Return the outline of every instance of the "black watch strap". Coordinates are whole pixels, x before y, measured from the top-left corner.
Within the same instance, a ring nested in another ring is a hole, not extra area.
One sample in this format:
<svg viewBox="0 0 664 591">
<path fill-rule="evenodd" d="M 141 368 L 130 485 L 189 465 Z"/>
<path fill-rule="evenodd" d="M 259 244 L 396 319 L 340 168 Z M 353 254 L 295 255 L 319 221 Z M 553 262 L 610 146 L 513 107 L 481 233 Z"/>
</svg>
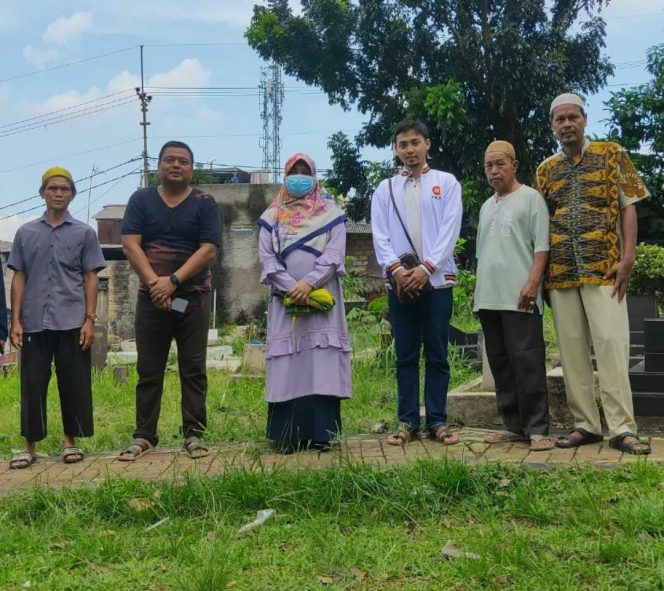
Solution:
<svg viewBox="0 0 664 591">
<path fill-rule="evenodd" d="M 180 281 L 176 275 L 175 274 L 171 274 L 169 278 L 172 284 L 176 286 L 176 287 L 180 285 Z"/>
</svg>

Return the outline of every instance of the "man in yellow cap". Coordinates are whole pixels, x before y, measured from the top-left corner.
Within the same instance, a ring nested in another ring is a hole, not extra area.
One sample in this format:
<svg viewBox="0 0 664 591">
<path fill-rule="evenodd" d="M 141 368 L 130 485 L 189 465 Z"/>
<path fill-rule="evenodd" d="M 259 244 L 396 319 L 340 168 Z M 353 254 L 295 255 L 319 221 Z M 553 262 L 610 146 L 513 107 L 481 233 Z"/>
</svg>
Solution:
<svg viewBox="0 0 664 591">
<path fill-rule="evenodd" d="M 510 441 L 529 441 L 532 451 L 552 450 L 554 443 L 548 436 L 549 421 L 542 319 L 543 308 L 541 288 L 549 250 L 549 219 L 545 202 L 537 191 L 519 182 L 516 177 L 518 164 L 513 146 L 507 141 L 498 140 L 491 143 L 485 151 L 485 175 L 495 192 L 482 206 L 479 219 L 476 251 L 478 259 L 476 290 L 474 297 L 474 311 L 478 313 L 482 325 L 487 356 L 495 381 L 498 407 L 503 419 L 503 429 L 485 439 L 490 443 L 502 443 Z"/>
<path fill-rule="evenodd" d="M 547 203 L 550 214 L 551 249 L 545 286 L 549 291 L 561 358 L 568 405 L 574 418 L 574 428 L 567 436 L 558 440 L 558 447 L 570 448 L 603 440 L 599 409 L 595 399 L 594 377 L 590 343 L 594 349 L 599 377 L 600 396 L 610 436 L 609 446 L 631 454 L 649 454 L 651 446 L 637 439 L 631 390 L 628 374 L 629 352 L 629 329 L 625 295 L 635 257 L 637 222 L 634 204 L 649 194 L 624 148 L 615 143 L 590 141 L 584 137 L 587 117 L 583 100 L 578 95 L 566 93 L 554 98 L 550 110 L 551 127 L 562 148 L 561 152 L 545 160 L 537 169 L 538 186 Z"/>
<path fill-rule="evenodd" d="M 46 204 L 46 210 L 42 217 L 22 225 L 16 234 L 7 266 L 14 271 L 11 288 L 11 306 L 12 314 L 10 336 L 13 345 L 21 351 L 21 434 L 25 439 L 24 449 L 13 457 L 9 467 L 20 469 L 29 467 L 36 460 L 36 443 L 47 436 L 47 420 L 46 396 L 51 374 L 51 362 L 55 361 L 64 432 L 62 458 L 65 463 L 74 463 L 83 460 L 83 453 L 75 444 L 75 437 L 90 437 L 93 433 L 90 350 L 94 337 L 94 328 L 97 299 L 97 272 L 106 266 L 94 229 L 70 216 L 68 208 L 77 191 L 70 172 L 60 167 L 53 167 L 44 173 L 39 192 Z"/>
</svg>

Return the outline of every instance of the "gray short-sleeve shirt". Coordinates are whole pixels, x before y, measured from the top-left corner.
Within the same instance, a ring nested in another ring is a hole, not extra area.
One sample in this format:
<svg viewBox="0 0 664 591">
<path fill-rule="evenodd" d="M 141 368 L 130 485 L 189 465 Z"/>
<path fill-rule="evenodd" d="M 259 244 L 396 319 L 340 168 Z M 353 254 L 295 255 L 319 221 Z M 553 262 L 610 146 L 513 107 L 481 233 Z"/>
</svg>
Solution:
<svg viewBox="0 0 664 591">
<path fill-rule="evenodd" d="M 68 214 L 63 223 L 54 228 L 46 222 L 45 216 L 25 224 L 17 231 L 7 265 L 12 270 L 25 273 L 26 281 L 21 310 L 21 322 L 24 332 L 39 332 L 43 330 L 69 330 L 82 326 L 86 314 L 83 281 L 84 272 L 103 270 L 106 264 L 94 230 L 89 226 Z"/>
</svg>

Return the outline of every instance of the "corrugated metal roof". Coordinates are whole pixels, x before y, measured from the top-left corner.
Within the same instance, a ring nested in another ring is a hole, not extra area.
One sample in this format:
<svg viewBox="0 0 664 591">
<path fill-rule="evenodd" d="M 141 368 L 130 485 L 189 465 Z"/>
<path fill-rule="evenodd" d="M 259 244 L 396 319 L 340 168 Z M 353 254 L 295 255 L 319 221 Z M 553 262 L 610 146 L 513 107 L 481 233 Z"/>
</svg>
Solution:
<svg viewBox="0 0 664 591">
<path fill-rule="evenodd" d="M 102 220 L 106 219 L 115 220 L 119 220 L 123 219 L 126 207 L 126 204 L 111 204 L 109 205 L 105 205 L 103 209 L 98 213 L 94 216 L 96 220 Z"/>
<path fill-rule="evenodd" d="M 346 229 L 348 234 L 371 234 L 371 227 L 370 223 L 364 222 L 356 222 L 349 220 L 346 225 Z"/>
</svg>

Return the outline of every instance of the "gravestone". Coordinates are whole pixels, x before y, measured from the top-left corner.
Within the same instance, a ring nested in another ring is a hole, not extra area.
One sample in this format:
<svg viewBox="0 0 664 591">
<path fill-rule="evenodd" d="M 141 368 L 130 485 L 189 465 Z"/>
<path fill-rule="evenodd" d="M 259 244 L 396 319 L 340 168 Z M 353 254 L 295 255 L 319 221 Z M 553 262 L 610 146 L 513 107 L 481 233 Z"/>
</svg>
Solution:
<svg viewBox="0 0 664 591">
<path fill-rule="evenodd" d="M 106 326 L 102 324 L 96 324 L 95 327 L 94 341 L 91 348 L 91 358 L 92 368 L 98 371 L 102 371 L 106 365 L 108 346 L 108 331 Z"/>
<path fill-rule="evenodd" d="M 659 316 L 657 305 L 655 298 L 651 296 L 645 296 L 627 295 L 627 306 L 629 323 L 630 353 L 629 368 L 633 367 L 641 361 L 644 357 L 644 324 L 647 319 L 658 318 Z"/>
<path fill-rule="evenodd" d="M 639 416 L 664 417 L 664 319 L 658 318 L 644 319 L 643 325 L 644 329 L 644 359 L 631 368 L 629 374 L 632 390 L 635 414 Z"/>
</svg>

